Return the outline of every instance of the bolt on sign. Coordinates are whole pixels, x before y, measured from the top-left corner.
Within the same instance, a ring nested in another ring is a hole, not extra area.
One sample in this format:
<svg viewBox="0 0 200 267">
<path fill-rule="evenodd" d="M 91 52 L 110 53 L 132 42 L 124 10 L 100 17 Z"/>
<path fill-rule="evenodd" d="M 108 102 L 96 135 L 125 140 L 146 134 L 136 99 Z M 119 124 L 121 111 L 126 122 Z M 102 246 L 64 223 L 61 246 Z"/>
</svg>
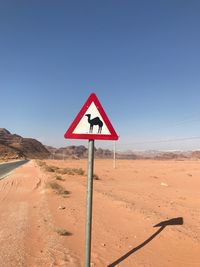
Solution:
<svg viewBox="0 0 200 267">
<path fill-rule="evenodd" d="M 76 139 L 88 139 L 88 162 L 87 185 L 86 208 L 86 220 L 85 243 L 85 267 L 90 267 L 91 255 L 91 247 L 92 225 L 92 207 L 93 185 L 93 179 L 94 157 L 94 140 L 118 140 L 118 136 L 114 129 L 103 108 L 96 95 L 97 94 L 92 93 L 87 100 L 79 112 L 64 136 L 65 138 Z"/>
</svg>

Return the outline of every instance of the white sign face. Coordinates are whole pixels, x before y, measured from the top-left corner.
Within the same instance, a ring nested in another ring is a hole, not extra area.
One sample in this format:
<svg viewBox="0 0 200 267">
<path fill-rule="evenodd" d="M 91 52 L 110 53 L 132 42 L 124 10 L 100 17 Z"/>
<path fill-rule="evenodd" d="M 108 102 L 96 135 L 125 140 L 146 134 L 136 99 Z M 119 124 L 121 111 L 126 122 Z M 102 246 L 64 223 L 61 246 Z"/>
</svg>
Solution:
<svg viewBox="0 0 200 267">
<path fill-rule="evenodd" d="M 86 111 L 84 115 L 78 124 L 75 128 L 73 132 L 73 134 L 100 134 L 111 135 L 111 134 L 106 125 L 95 104 L 92 101 L 89 107 Z"/>
</svg>

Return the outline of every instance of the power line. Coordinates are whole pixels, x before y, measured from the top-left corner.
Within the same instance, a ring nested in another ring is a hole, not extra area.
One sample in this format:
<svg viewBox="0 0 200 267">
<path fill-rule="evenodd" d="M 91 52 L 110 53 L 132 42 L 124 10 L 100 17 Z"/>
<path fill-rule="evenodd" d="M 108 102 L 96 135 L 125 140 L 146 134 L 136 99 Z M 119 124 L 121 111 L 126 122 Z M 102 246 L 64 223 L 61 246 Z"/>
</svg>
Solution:
<svg viewBox="0 0 200 267">
<path fill-rule="evenodd" d="M 119 145 L 130 145 L 145 144 L 160 143 L 175 142 L 179 141 L 183 141 L 196 140 L 200 139 L 200 137 L 186 137 L 184 138 L 177 138 L 169 139 L 155 140 L 145 141 L 126 143 L 119 143 Z"/>
</svg>

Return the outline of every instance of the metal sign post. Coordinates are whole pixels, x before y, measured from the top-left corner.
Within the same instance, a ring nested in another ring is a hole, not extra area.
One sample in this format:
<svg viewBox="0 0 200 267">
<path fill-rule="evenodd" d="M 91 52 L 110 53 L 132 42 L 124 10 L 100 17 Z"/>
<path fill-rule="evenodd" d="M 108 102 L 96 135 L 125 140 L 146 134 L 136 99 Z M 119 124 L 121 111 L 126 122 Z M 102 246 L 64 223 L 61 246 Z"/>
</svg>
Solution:
<svg viewBox="0 0 200 267">
<path fill-rule="evenodd" d="M 85 267 L 90 267 L 91 251 L 91 246 L 92 226 L 92 208 L 93 188 L 93 176 L 94 156 L 94 140 L 89 140 L 88 143 L 88 166 L 87 183 L 87 187 L 86 206 L 86 224 L 85 243 Z"/>
<path fill-rule="evenodd" d="M 94 140 L 118 140 L 118 136 L 114 129 L 103 108 L 96 95 L 92 93 L 87 100 L 64 135 L 65 138 L 80 139 L 88 139 L 88 176 L 87 185 L 86 208 L 86 223 L 85 246 L 85 267 L 90 267 L 91 255 L 91 246 L 92 224 L 92 208 L 93 186 L 93 179 L 94 157 Z"/>
<path fill-rule="evenodd" d="M 113 153 L 113 167 L 115 170 L 116 166 L 116 143 L 114 140 Z"/>
</svg>

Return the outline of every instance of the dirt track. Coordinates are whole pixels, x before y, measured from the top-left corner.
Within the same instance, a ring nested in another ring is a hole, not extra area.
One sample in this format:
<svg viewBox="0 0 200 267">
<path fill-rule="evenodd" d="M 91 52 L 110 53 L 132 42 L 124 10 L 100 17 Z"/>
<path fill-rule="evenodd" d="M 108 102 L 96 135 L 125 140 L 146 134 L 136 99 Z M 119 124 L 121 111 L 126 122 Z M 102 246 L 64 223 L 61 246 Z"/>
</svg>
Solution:
<svg viewBox="0 0 200 267">
<path fill-rule="evenodd" d="M 200 161 L 118 161 L 116 170 L 112 168 L 112 160 L 95 160 L 95 172 L 101 179 L 94 182 L 93 229 L 92 252 L 92 266 L 157 267 L 200 267 L 200 200 L 199 196 L 200 180 Z M 66 198 L 56 193 L 46 185 L 53 180 L 53 174 L 43 172 L 37 165 L 35 161 L 31 161 L 0 182 L 0 219 L 0 267 L 25 266 L 83 266 L 84 254 L 85 209 L 86 177 L 80 176 L 63 175 L 64 181 L 57 181 L 70 192 Z M 70 167 L 86 169 L 87 161 L 47 161 L 48 163 L 61 167 Z M 68 236 L 60 236 L 56 230 L 60 226 L 68 231 Z M 152 227 L 161 222 L 164 227 Z"/>
</svg>

